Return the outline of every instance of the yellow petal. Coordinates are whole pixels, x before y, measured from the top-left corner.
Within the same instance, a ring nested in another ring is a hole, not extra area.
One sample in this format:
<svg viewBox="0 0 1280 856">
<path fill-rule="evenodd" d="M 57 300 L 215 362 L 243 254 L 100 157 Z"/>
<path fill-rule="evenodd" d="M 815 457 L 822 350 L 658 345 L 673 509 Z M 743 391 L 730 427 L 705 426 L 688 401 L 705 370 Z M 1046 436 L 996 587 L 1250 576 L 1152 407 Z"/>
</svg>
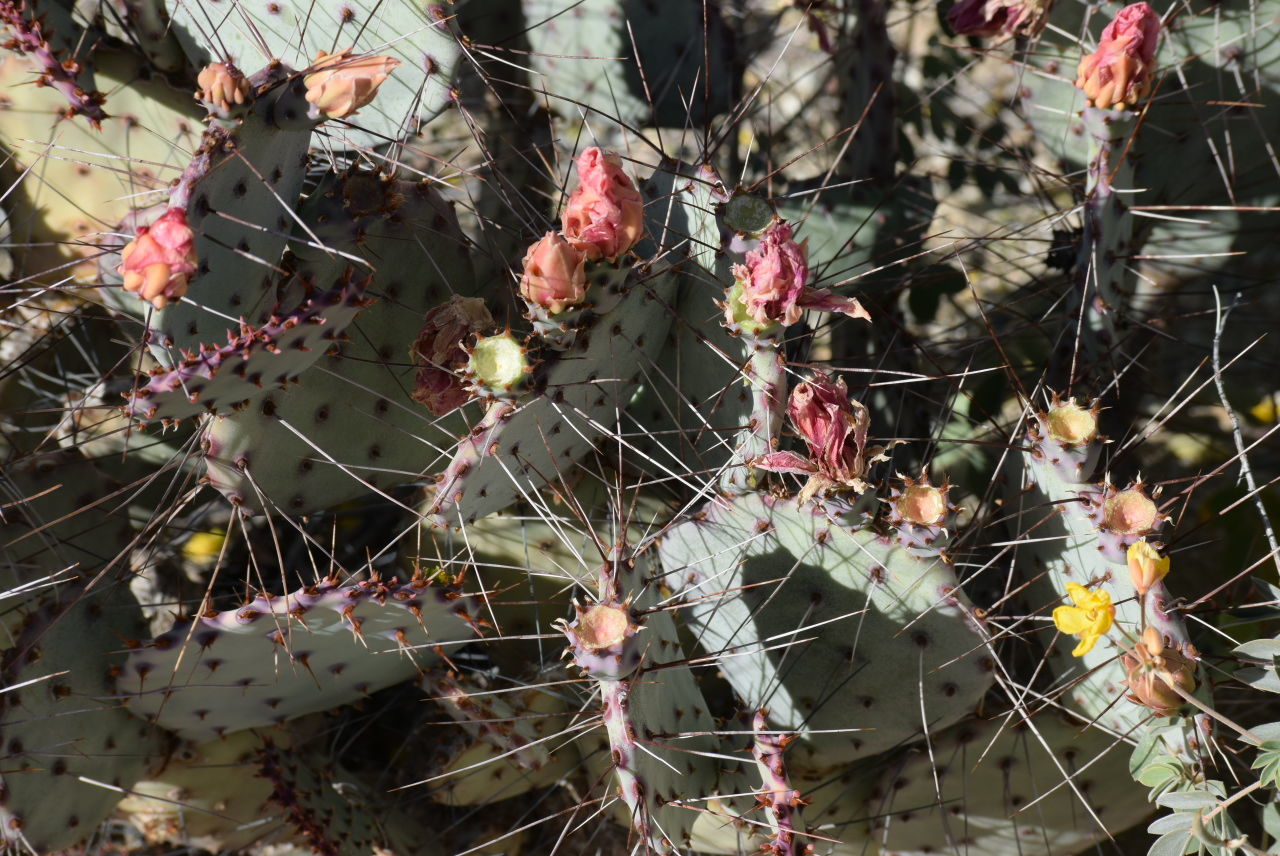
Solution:
<svg viewBox="0 0 1280 856">
<path fill-rule="evenodd" d="M 1078 635 L 1086 631 L 1090 626 L 1089 614 L 1085 610 L 1072 606 L 1059 606 L 1053 610 L 1053 621 L 1058 630 L 1069 635 Z"/>
<path fill-rule="evenodd" d="M 1081 657 L 1088 653 L 1095 645 L 1099 638 L 1097 634 L 1085 634 L 1072 652 L 1072 657 Z"/>
<path fill-rule="evenodd" d="M 1090 593 L 1088 589 L 1083 586 L 1072 582 L 1066 584 L 1068 596 L 1078 608 L 1087 606 L 1090 598 Z"/>
</svg>

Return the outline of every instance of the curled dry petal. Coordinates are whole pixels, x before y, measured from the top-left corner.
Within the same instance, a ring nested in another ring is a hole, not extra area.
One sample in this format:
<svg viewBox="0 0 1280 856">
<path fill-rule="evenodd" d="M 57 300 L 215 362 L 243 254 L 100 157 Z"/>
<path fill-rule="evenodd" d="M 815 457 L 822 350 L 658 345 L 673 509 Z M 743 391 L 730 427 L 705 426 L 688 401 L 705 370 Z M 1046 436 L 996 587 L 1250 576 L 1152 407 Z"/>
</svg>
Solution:
<svg viewBox="0 0 1280 856">
<path fill-rule="evenodd" d="M 573 244 L 557 233 L 550 232 L 529 248 L 524 259 L 524 269 L 520 285 L 520 293 L 532 304 L 554 315 L 582 303 L 586 295 L 585 255 Z"/>
<path fill-rule="evenodd" d="M 579 156 L 577 163 L 579 186 L 570 196 L 562 215 L 563 234 L 590 260 L 614 259 L 631 249 L 644 234 L 643 201 L 641 195 L 624 171 L 618 154 L 604 152 L 597 147 L 589 147 Z"/>
<path fill-rule="evenodd" d="M 863 479 L 872 461 L 879 458 L 875 450 L 867 451 L 869 415 L 865 407 L 849 398 L 847 388 L 842 379 L 832 382 L 826 374 L 818 373 L 813 380 L 798 384 L 792 391 L 788 404 L 788 416 L 807 446 L 809 454 L 808 459 L 787 451 L 764 455 L 752 462 L 756 468 L 777 472 L 810 473 L 816 481 L 804 493 L 805 498 L 820 487 L 846 487 L 861 492 L 867 488 Z"/>
<path fill-rule="evenodd" d="M 251 93 L 249 82 L 234 66 L 219 62 L 214 62 L 202 69 L 197 78 L 199 88 L 195 94 L 196 98 L 221 114 L 226 114 L 235 106 L 243 105 Z"/>
<path fill-rule="evenodd" d="M 959 0 L 947 13 L 947 22 L 952 31 L 959 35 L 975 36 L 985 38 L 996 38 L 995 44 L 1000 44 L 1016 35 L 1034 37 L 1042 31 L 1047 22 L 1052 0 Z"/>
<path fill-rule="evenodd" d="M 469 363 L 465 346 L 472 335 L 490 328 L 495 324 L 482 299 L 453 296 L 449 302 L 428 312 L 420 332 L 411 350 L 411 357 L 418 366 L 413 398 L 424 404 L 437 416 L 445 415 L 465 403 L 471 396 L 461 380 L 460 371 Z"/>
<path fill-rule="evenodd" d="M 1150 93 L 1155 65 L 1155 57 L 1161 26 L 1160 17 L 1147 2 L 1138 2 L 1125 7 L 1104 30 L 1096 52 L 1083 56 L 1079 64 L 1076 86 L 1083 90 L 1090 105 L 1104 109 L 1132 107 Z"/>
<path fill-rule="evenodd" d="M 184 209 L 175 207 L 167 210 L 148 227 L 139 228 L 136 237 L 123 248 L 117 272 L 124 276 L 123 286 L 126 291 L 137 292 L 140 297 L 151 302 L 159 310 L 171 300 L 179 298 L 186 294 L 190 275 L 196 271 L 197 260 L 192 231 L 188 225 Z"/>
<path fill-rule="evenodd" d="M 765 232 L 758 248 L 747 253 L 744 264 L 734 266 L 735 286 L 730 292 L 726 318 L 731 326 L 737 322 L 737 316 L 744 314 L 760 325 L 780 324 L 787 327 L 801 319 L 804 309 L 844 314 L 850 317 L 870 320 L 870 316 L 856 299 L 839 296 L 826 289 L 808 288 L 807 242 L 797 244 L 790 225 L 779 220 Z"/>
<path fill-rule="evenodd" d="M 351 56 L 351 48 L 333 54 L 319 53 L 310 73 L 303 79 L 307 89 L 305 97 L 307 101 L 313 103 L 320 114 L 331 119 L 347 118 L 371 102 L 380 86 L 400 63 L 396 58 L 382 56 Z"/>
</svg>

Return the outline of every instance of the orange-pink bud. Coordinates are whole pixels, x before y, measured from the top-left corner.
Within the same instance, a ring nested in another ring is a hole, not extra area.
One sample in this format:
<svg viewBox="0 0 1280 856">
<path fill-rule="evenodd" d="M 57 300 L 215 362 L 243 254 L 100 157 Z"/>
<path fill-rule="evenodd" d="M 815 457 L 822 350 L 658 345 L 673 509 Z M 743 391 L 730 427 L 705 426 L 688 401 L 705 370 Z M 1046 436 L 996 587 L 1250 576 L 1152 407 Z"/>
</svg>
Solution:
<svg viewBox="0 0 1280 856">
<path fill-rule="evenodd" d="M 1104 109 L 1131 107 L 1148 95 L 1151 90 L 1157 44 L 1161 29 L 1160 17 L 1147 2 L 1138 2 L 1125 7 L 1104 30 L 1096 52 L 1083 56 L 1079 65 L 1076 86 L 1083 90 L 1090 105 Z"/>
<path fill-rule="evenodd" d="M 185 210 L 181 208 L 170 208 L 148 227 L 140 227 L 135 238 L 123 248 L 117 272 L 123 275 L 123 286 L 126 291 L 137 292 L 140 297 L 151 302 L 158 309 L 162 309 L 170 300 L 179 298 L 186 294 L 190 274 L 195 272 L 197 259 L 194 244 L 194 235 L 188 225 Z"/>
<path fill-rule="evenodd" d="M 199 88 L 194 95 L 197 99 L 211 106 L 217 111 L 225 114 L 235 106 L 243 104 L 251 93 L 248 81 L 237 69 L 225 63 L 215 62 L 202 69 L 197 78 Z"/>
<path fill-rule="evenodd" d="M 644 234 L 643 198 L 623 169 L 621 160 L 616 154 L 604 152 L 597 147 L 589 147 L 576 160 L 580 185 L 570 196 L 562 215 L 563 234 L 590 260 L 614 259 L 632 248 Z"/>
<path fill-rule="evenodd" d="M 333 54 L 320 52 L 312 66 L 313 71 L 303 79 L 307 88 L 305 99 L 315 105 L 320 114 L 331 119 L 347 118 L 371 102 L 380 86 L 400 63 L 396 58 L 381 56 L 351 56 L 352 49 L 348 48 Z"/>
<path fill-rule="evenodd" d="M 471 396 L 462 382 L 460 371 L 468 364 L 468 355 L 464 347 L 471 335 L 493 327 L 494 321 L 482 299 L 466 298 L 455 295 L 445 304 L 428 311 L 423 326 L 411 350 L 411 356 L 419 366 L 412 398 L 426 405 L 437 416 L 443 416 L 465 403 Z"/>
<path fill-rule="evenodd" d="M 1196 668 L 1195 662 L 1183 652 L 1168 646 L 1155 627 L 1147 626 L 1140 644 L 1135 647 L 1132 654 L 1126 653 L 1121 657 L 1126 673 L 1126 684 L 1130 691 L 1129 700 L 1148 708 L 1158 715 L 1165 716 L 1173 714 L 1186 702 L 1173 686 L 1189 694 L 1195 690 L 1197 683 L 1195 676 Z M 1188 652 L 1194 656 L 1196 652 L 1188 647 Z"/>
<path fill-rule="evenodd" d="M 579 248 L 557 233 L 550 232 L 529 248 L 524 259 L 524 270 L 520 285 L 520 294 L 532 304 L 554 314 L 582 303 L 586 295 L 585 257 Z"/>
</svg>

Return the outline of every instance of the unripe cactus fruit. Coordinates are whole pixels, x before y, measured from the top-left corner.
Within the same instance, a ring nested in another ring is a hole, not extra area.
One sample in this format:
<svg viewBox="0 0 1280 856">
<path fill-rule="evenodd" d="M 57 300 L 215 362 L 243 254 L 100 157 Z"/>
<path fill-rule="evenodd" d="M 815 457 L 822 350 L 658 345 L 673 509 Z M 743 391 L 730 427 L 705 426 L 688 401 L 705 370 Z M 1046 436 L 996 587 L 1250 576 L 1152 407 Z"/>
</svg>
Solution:
<svg viewBox="0 0 1280 856">
<path fill-rule="evenodd" d="M 1064 403 L 1055 403 L 1044 416 L 1050 439 L 1063 444 L 1078 445 L 1093 442 L 1098 436 L 1098 423 L 1096 410 L 1081 408 L 1072 398 Z"/>
<path fill-rule="evenodd" d="M 1101 523 L 1106 529 L 1121 535 L 1136 535 L 1156 528 L 1160 515 L 1154 502 L 1138 487 L 1131 487 L 1108 497 L 1103 502 Z"/>
<path fill-rule="evenodd" d="M 151 226 L 139 228 L 135 239 L 124 247 L 118 272 L 124 276 L 123 288 L 150 302 L 158 309 L 164 308 L 170 300 L 181 298 L 186 293 L 190 275 L 195 272 L 197 260 L 193 233 L 188 224 L 185 210 L 177 207 L 167 209 Z"/>
<path fill-rule="evenodd" d="M 1097 51 L 1082 58 L 1079 65 L 1076 86 L 1083 90 L 1090 106 L 1106 109 L 1131 107 L 1148 96 L 1151 90 L 1156 50 L 1161 28 L 1160 17 L 1147 2 L 1138 2 L 1125 7 L 1103 31 Z"/>
<path fill-rule="evenodd" d="M 904 521 L 921 526 L 936 526 L 942 522 L 948 510 L 946 499 L 946 488 L 934 487 L 926 482 L 918 483 L 908 483 L 901 494 L 893 503 L 894 508 Z"/>
<path fill-rule="evenodd" d="M 586 296 L 585 256 L 579 248 L 557 233 L 549 232 L 530 247 L 524 258 L 524 269 L 520 284 L 520 294 L 532 305 L 554 315 L 581 304 Z"/>
<path fill-rule="evenodd" d="M 584 610 L 575 604 L 577 619 L 571 623 L 562 622 L 557 625 L 568 638 L 574 662 L 586 674 L 598 680 L 622 680 L 632 673 L 642 661 L 643 650 L 636 637 L 642 627 L 633 620 L 628 604 L 606 599 Z"/>
<path fill-rule="evenodd" d="M 383 56 L 365 56 L 351 57 L 352 49 L 348 48 L 333 54 L 319 52 L 310 72 L 304 79 L 306 87 L 306 100 L 314 105 L 319 115 L 332 119 L 341 119 L 349 117 L 372 101 L 381 85 L 395 68 L 401 64 L 399 59 Z"/>
<path fill-rule="evenodd" d="M 479 338 L 471 350 L 466 369 L 469 385 L 481 397 L 506 397 L 519 387 L 530 370 L 524 347 L 509 332 L 497 335 Z"/>
<path fill-rule="evenodd" d="M 643 200 L 640 193 L 622 168 L 621 160 L 616 154 L 603 152 L 598 147 L 589 147 L 576 160 L 580 184 L 570 197 L 563 212 L 562 220 L 564 236 L 589 260 L 614 259 L 631 249 L 644 234 Z"/>
</svg>

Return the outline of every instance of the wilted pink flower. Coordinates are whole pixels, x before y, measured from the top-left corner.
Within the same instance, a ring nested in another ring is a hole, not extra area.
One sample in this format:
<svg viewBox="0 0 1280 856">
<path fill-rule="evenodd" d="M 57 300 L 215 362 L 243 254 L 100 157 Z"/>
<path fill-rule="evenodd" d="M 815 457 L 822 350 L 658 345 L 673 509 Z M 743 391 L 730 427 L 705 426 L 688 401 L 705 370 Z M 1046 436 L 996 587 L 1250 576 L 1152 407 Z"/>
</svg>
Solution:
<svg viewBox="0 0 1280 856">
<path fill-rule="evenodd" d="M 312 66 L 313 71 L 303 79 L 307 88 L 305 99 L 315 105 L 320 114 L 331 119 L 347 118 L 371 102 L 380 86 L 400 63 L 396 58 L 381 56 L 359 56 L 351 59 L 352 49 L 348 48 L 334 54 L 320 52 Z"/>
<path fill-rule="evenodd" d="M 741 299 L 748 316 L 758 323 L 790 325 L 799 321 L 805 309 L 839 313 L 869 320 L 870 316 L 856 299 L 840 297 L 825 289 L 808 289 L 809 270 L 807 262 L 807 243 L 795 243 L 790 225 L 779 220 L 765 232 L 758 248 L 746 253 L 745 264 L 732 267 L 735 281 L 741 288 Z M 726 310 L 730 324 L 735 321 L 731 304 Z"/>
<path fill-rule="evenodd" d="M 459 373 L 469 360 L 464 346 L 472 334 L 486 330 L 495 324 L 482 299 L 454 296 L 445 304 L 429 311 L 410 353 L 418 368 L 413 398 L 424 404 L 437 416 L 443 416 L 465 403 L 470 397 L 461 380 Z"/>
<path fill-rule="evenodd" d="M 149 226 L 140 227 L 134 239 L 123 248 L 117 272 L 124 276 L 123 286 L 126 291 L 137 292 L 140 297 L 151 302 L 158 309 L 162 309 L 170 300 L 182 297 L 187 291 L 189 275 L 195 272 L 197 259 L 194 244 L 194 235 L 188 225 L 184 209 L 175 207 L 167 210 Z"/>
<path fill-rule="evenodd" d="M 986 38 L 997 37 L 995 44 L 1000 44 L 1016 35 L 1033 37 L 1041 32 L 1046 24 L 1052 0 L 959 0 L 947 13 L 947 23 L 955 34 Z"/>
<path fill-rule="evenodd" d="M 589 147 L 578 157 L 577 164 L 580 185 L 571 195 L 562 214 L 563 233 L 589 260 L 614 259 L 632 248 L 644 233 L 643 198 L 623 169 L 621 160 L 616 154 L 603 152 L 597 147 Z"/>
<path fill-rule="evenodd" d="M 1090 105 L 1104 109 L 1131 107 L 1150 93 L 1158 40 L 1161 28 L 1160 17 L 1148 3 L 1140 2 L 1124 7 L 1104 30 L 1097 51 L 1082 58 L 1078 68 L 1077 87 L 1083 90 Z"/>
<path fill-rule="evenodd" d="M 586 297 L 585 257 L 580 249 L 557 233 L 550 232 L 529 248 L 524 259 L 524 270 L 520 285 L 520 292 L 528 301 L 553 315 L 581 303 Z"/>
<path fill-rule="evenodd" d="M 792 391 L 788 404 L 788 414 L 793 426 L 803 439 L 809 451 L 808 459 L 790 452 L 769 453 L 755 460 L 752 465 L 767 471 L 805 473 L 813 477 L 801 495 L 803 500 L 822 487 L 849 487 L 860 493 L 868 487 L 862 478 L 867 472 L 870 462 L 878 457 L 878 450 L 868 451 L 866 447 L 870 419 L 866 407 L 850 399 L 843 378 L 832 383 L 828 376 L 819 371 L 811 381 L 799 383 Z"/>
<path fill-rule="evenodd" d="M 199 88 L 194 95 L 197 99 L 211 106 L 220 113 L 228 113 L 234 106 L 244 104 L 251 91 L 247 79 L 234 67 L 224 63 L 214 62 L 202 69 L 197 78 Z"/>
</svg>

